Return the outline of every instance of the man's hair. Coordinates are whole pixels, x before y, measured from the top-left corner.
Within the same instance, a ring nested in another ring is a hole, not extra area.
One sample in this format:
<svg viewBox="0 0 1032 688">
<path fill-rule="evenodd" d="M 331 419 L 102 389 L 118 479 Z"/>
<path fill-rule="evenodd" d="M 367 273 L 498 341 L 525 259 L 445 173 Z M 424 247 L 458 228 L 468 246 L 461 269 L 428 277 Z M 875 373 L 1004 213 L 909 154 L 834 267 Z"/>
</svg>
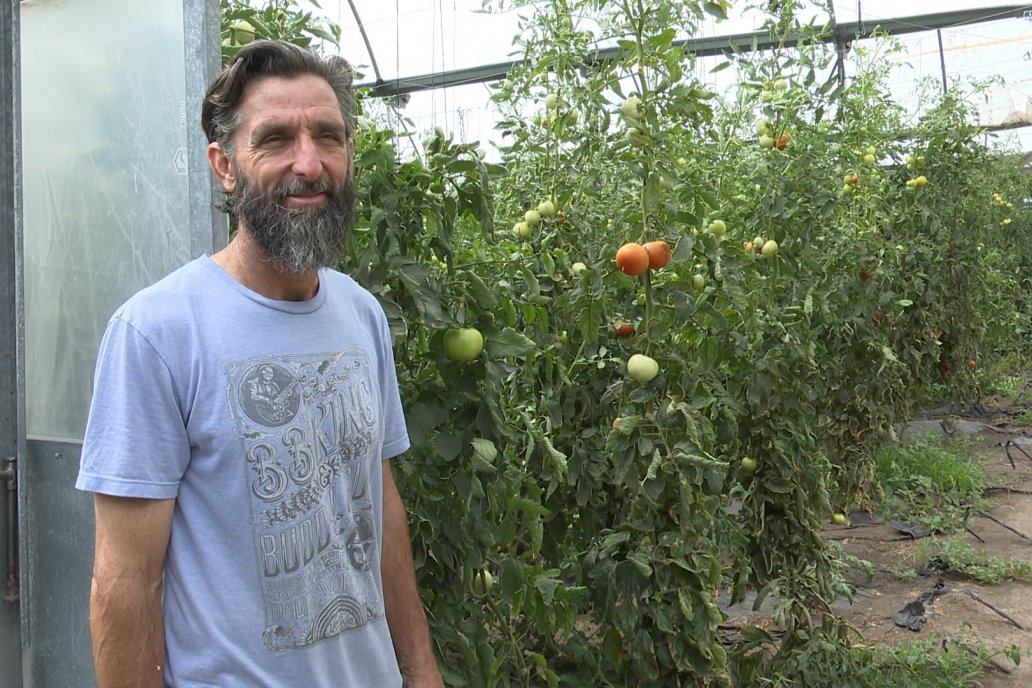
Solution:
<svg viewBox="0 0 1032 688">
<path fill-rule="evenodd" d="M 328 83 L 335 94 L 348 136 L 352 134 L 352 68 L 344 58 L 337 56 L 322 58 L 305 49 L 282 41 L 258 40 L 245 45 L 230 61 L 209 86 L 202 105 L 201 124 L 209 142 L 218 142 L 226 155 L 232 160 L 234 156 L 232 138 L 240 123 L 239 104 L 248 85 L 265 78 L 276 77 L 289 78 L 311 75 L 323 78 Z"/>
</svg>

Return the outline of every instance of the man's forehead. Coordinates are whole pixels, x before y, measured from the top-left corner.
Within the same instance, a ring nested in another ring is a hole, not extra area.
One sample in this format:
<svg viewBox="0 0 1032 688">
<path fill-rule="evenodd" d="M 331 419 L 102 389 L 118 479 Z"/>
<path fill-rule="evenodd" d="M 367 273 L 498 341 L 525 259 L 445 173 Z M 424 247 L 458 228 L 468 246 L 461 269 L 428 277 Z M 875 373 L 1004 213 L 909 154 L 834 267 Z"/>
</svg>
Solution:
<svg viewBox="0 0 1032 688">
<path fill-rule="evenodd" d="M 239 110 L 242 116 L 253 121 L 259 121 L 269 116 L 281 115 L 292 112 L 315 111 L 325 110 L 336 115 L 335 119 L 344 120 L 340 115 L 340 107 L 335 94 L 327 81 L 317 75 L 300 75 L 295 77 L 284 77 L 274 76 L 264 77 L 247 85 L 241 98 Z M 327 116 L 320 113 L 321 118 Z"/>
</svg>

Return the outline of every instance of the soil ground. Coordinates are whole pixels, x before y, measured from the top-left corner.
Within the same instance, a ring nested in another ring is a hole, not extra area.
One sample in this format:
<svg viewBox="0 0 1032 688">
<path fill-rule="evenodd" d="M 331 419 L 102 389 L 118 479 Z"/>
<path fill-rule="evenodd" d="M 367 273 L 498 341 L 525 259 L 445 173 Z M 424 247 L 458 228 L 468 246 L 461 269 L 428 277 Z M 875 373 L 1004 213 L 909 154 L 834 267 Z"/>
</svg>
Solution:
<svg viewBox="0 0 1032 688">
<path fill-rule="evenodd" d="M 844 599 L 835 605 L 837 612 L 861 632 L 866 642 L 892 644 L 911 642 L 934 634 L 983 644 L 987 647 L 1001 649 L 1016 645 L 1026 654 L 1032 650 L 1032 581 L 984 585 L 950 572 L 943 577 L 946 592 L 926 606 L 924 626 L 917 632 L 894 624 L 896 612 L 935 586 L 935 575 L 901 578 L 892 571 L 914 571 L 925 564 L 919 560 L 922 543 L 888 524 L 864 514 L 851 514 L 849 526 L 827 526 L 824 536 L 841 544 L 845 552 L 873 564 L 874 576 L 870 581 L 861 570 L 847 570 L 846 578 L 858 586 L 852 604 Z M 930 418 L 919 425 L 944 435 L 964 434 L 984 457 L 996 488 L 990 494 L 995 504 L 985 512 L 1000 522 L 981 516 L 972 515 L 966 540 L 988 556 L 1032 562 L 1032 428 L 1011 426 L 1011 416 L 1003 413 L 994 418 Z M 1001 654 L 979 680 L 983 688 L 1027 688 L 1032 686 L 1032 656 L 1024 656 L 1018 667 Z M 748 602 L 728 610 L 731 625 L 758 621 Z M 1014 620 L 1008 620 L 991 606 Z M 1009 531 L 1002 523 L 1021 534 Z"/>
</svg>

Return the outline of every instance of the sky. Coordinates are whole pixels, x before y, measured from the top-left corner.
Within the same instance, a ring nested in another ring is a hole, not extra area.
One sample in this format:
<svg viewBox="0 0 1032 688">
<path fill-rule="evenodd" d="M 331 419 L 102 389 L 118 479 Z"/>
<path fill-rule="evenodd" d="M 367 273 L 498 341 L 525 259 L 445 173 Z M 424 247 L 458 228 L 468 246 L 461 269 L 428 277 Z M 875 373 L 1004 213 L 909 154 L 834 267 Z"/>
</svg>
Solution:
<svg viewBox="0 0 1032 688">
<path fill-rule="evenodd" d="M 381 77 L 387 80 L 400 76 L 414 76 L 512 60 L 520 56 L 511 43 L 518 30 L 519 14 L 530 9 L 492 14 L 481 12 L 482 0 L 351 0 L 367 33 Z M 1011 112 L 1032 109 L 1032 1 L 1029 18 L 997 20 L 942 30 L 948 84 L 967 78 L 1001 77 L 1006 84 L 993 88 L 976 103 L 981 124 L 998 123 Z M 414 93 L 402 114 L 413 121 L 418 134 L 438 126 L 462 141 L 479 140 L 492 158 L 495 120 L 486 84 L 474 85 Z M 1009 4 L 1006 0 L 834 0 L 837 21 L 874 23 L 883 19 L 976 8 L 991 8 Z M 900 36 L 906 52 L 890 75 L 890 86 L 898 101 L 916 110 L 915 83 L 925 77 L 939 78 L 941 71 L 937 33 L 932 30 Z M 313 13 L 338 23 L 342 29 L 341 51 L 363 74 L 358 83 L 375 81 L 373 65 L 348 0 L 320 0 L 321 9 L 312 9 Z M 701 28 L 704 36 L 746 32 L 759 28 L 761 20 L 756 16 L 738 16 L 724 22 L 709 22 Z M 1032 126 L 1000 134 L 1010 143 L 1027 151 L 1032 149 Z M 730 71 L 716 76 L 707 75 L 710 65 L 703 64 L 699 75 L 711 81 L 734 78 Z M 728 84 L 711 83 L 718 91 Z M 815 4 L 812 12 L 826 14 Z"/>
</svg>

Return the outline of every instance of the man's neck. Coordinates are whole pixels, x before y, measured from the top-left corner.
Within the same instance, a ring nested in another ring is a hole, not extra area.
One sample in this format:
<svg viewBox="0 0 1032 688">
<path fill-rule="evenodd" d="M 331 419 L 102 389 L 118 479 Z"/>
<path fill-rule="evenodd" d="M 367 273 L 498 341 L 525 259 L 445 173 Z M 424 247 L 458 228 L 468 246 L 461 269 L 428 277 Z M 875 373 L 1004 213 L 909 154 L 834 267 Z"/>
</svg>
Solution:
<svg viewBox="0 0 1032 688">
<path fill-rule="evenodd" d="M 318 290 L 319 284 L 317 272 L 295 273 L 285 272 L 270 263 L 263 249 L 255 243 L 246 230 L 239 229 L 226 247 L 211 256 L 212 260 L 237 281 L 249 289 L 268 298 L 286 301 L 305 301 L 314 297 Z"/>
</svg>

